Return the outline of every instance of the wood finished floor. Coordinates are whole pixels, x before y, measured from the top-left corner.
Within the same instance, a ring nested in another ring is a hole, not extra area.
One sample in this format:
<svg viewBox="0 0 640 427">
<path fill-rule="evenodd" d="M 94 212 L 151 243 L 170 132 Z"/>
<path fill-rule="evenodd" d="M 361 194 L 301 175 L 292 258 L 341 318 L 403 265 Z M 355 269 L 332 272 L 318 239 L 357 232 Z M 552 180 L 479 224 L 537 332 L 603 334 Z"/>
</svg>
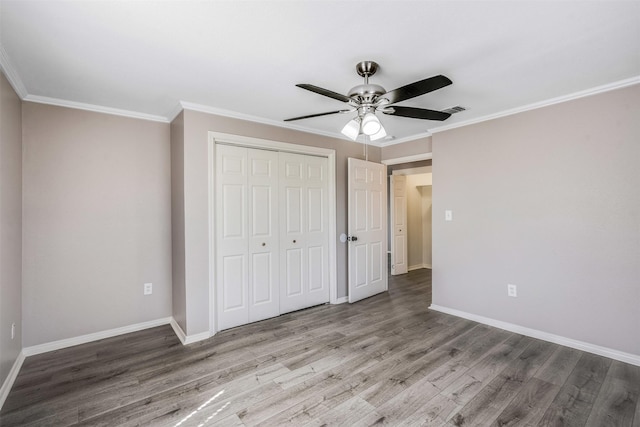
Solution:
<svg viewBox="0 0 640 427">
<path fill-rule="evenodd" d="M 429 310 L 431 291 L 430 270 L 418 270 L 390 280 L 390 291 L 355 304 L 321 306 L 223 332 L 209 340 L 182 347 L 169 325 L 27 358 L 0 415 L 1 426 L 223 426 L 262 425 L 357 426 L 380 425 L 407 426 L 433 425 L 458 426 L 640 426 L 640 368 Z"/>
</svg>

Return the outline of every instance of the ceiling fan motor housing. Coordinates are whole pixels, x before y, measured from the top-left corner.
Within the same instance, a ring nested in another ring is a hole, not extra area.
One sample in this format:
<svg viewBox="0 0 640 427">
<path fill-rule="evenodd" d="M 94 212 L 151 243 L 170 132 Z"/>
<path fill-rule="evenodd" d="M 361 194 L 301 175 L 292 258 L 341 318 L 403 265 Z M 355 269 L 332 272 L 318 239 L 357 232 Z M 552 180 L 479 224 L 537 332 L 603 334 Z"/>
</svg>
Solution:
<svg viewBox="0 0 640 427">
<path fill-rule="evenodd" d="M 377 63 L 373 61 L 362 61 L 355 65 L 357 73 L 365 79 L 365 83 L 354 87 L 348 92 L 348 96 L 353 99 L 359 104 L 373 104 L 376 100 L 377 97 L 387 92 L 381 85 L 369 84 L 368 79 L 371 76 L 375 74 L 379 67 Z"/>
<path fill-rule="evenodd" d="M 382 86 L 374 84 L 363 84 L 353 87 L 348 93 L 349 98 L 356 98 L 359 104 L 373 104 L 378 96 L 385 94 L 386 90 Z"/>
</svg>

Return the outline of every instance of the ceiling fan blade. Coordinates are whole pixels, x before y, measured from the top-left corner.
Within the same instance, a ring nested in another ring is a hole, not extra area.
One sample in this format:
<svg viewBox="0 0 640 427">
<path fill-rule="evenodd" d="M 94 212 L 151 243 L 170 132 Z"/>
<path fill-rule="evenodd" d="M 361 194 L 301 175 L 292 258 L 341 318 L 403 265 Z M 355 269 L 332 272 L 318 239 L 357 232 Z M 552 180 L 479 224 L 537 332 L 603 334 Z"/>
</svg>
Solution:
<svg viewBox="0 0 640 427">
<path fill-rule="evenodd" d="M 316 86 L 308 84 L 297 84 L 296 86 L 316 93 L 338 100 L 344 102 L 350 102 L 351 100 L 350 98 L 344 95 Z"/>
<path fill-rule="evenodd" d="M 452 84 L 452 81 L 448 78 L 442 75 L 436 76 L 412 83 L 390 91 L 380 97 L 388 99 L 390 104 L 399 102 L 422 95 Z"/>
<path fill-rule="evenodd" d="M 297 120 L 310 118 L 328 115 L 342 113 L 346 113 L 351 111 L 353 110 L 336 110 L 338 111 L 334 111 L 322 113 L 308 115 L 297 117 L 286 119 L 283 121 L 293 121 Z"/>
<path fill-rule="evenodd" d="M 451 114 L 439 111 L 419 108 L 409 107 L 396 106 L 392 106 L 378 111 L 381 111 L 385 114 L 419 119 L 434 120 L 441 121 L 445 120 L 451 116 Z"/>
</svg>

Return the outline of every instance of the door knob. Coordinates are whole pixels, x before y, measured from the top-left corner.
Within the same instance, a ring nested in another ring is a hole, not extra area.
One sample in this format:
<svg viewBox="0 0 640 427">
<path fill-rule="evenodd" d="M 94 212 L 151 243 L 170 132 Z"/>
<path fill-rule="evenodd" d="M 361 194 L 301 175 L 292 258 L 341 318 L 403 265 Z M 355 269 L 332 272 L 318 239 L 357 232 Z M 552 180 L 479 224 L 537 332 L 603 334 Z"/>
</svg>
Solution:
<svg viewBox="0 0 640 427">
<path fill-rule="evenodd" d="M 350 241 L 356 241 L 359 239 L 355 236 L 348 236 L 348 238 L 346 238 Z"/>
<path fill-rule="evenodd" d="M 293 240 L 293 243 L 296 243 L 296 240 Z"/>
<path fill-rule="evenodd" d="M 266 246 L 266 243 L 263 242 L 262 245 L 263 247 Z"/>
</svg>

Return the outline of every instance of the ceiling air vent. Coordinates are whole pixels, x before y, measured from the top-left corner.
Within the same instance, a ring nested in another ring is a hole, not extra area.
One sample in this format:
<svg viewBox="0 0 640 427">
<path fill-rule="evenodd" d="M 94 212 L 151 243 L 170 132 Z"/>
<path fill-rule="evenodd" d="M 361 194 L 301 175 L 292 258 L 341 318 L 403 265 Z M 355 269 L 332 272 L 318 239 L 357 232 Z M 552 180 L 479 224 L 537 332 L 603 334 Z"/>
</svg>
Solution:
<svg viewBox="0 0 640 427">
<path fill-rule="evenodd" d="M 441 111 L 446 113 L 453 114 L 458 113 L 466 110 L 466 108 L 461 106 L 456 106 L 452 107 Z"/>
</svg>

